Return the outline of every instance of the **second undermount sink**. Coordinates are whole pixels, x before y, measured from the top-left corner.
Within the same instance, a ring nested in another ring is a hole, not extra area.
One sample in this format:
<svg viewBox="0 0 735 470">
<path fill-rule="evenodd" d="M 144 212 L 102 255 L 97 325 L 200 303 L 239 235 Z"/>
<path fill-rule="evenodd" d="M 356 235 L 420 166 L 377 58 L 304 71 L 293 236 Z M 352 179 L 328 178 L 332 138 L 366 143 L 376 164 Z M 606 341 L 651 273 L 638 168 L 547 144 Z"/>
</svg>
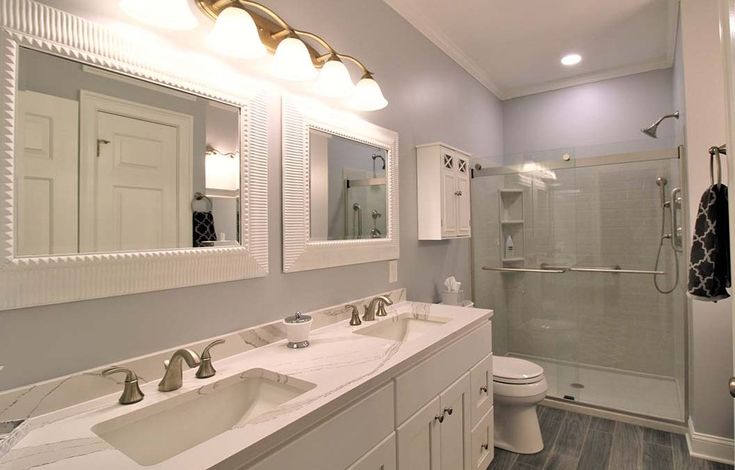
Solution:
<svg viewBox="0 0 735 470">
<path fill-rule="evenodd" d="M 159 463 L 226 431 L 242 426 L 267 412 L 315 387 L 312 383 L 278 374 L 262 369 L 252 369 L 240 374 L 136 410 L 96 425 L 92 428 L 93 432 L 140 465 L 151 465 Z"/>
<path fill-rule="evenodd" d="M 405 342 L 421 336 L 437 328 L 450 321 L 450 319 L 445 317 L 418 315 L 413 313 L 404 313 L 396 316 L 382 319 L 371 325 L 355 330 L 354 333 L 396 341 Z"/>
</svg>

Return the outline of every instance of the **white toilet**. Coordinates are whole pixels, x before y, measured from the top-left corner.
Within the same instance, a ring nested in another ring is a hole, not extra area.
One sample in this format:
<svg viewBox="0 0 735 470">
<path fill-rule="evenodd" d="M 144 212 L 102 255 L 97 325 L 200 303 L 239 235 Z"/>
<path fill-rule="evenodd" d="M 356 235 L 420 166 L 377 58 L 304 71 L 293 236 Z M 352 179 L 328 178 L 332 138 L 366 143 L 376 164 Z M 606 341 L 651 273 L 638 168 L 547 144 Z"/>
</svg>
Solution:
<svg viewBox="0 0 735 470">
<path fill-rule="evenodd" d="M 540 452 L 544 446 L 542 438 L 536 409 L 538 403 L 542 401 L 546 395 L 548 385 L 543 373 L 543 368 L 533 362 L 516 358 L 500 356 L 493 358 L 493 386 L 495 414 L 494 423 L 495 446 L 515 453 L 528 454 Z"/>
</svg>

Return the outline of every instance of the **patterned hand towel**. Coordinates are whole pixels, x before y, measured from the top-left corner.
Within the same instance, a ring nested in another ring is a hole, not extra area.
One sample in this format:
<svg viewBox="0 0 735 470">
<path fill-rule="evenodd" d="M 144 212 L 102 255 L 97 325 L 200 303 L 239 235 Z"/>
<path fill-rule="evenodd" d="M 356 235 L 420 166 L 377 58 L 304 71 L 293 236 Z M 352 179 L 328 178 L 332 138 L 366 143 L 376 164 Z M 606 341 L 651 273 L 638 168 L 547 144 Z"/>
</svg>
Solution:
<svg viewBox="0 0 735 470">
<path fill-rule="evenodd" d="M 193 211 L 193 247 L 212 246 L 212 243 L 204 243 L 215 241 L 217 240 L 214 223 L 213 213 L 206 211 L 208 212 Z"/>
<path fill-rule="evenodd" d="M 727 191 L 726 185 L 714 184 L 702 196 L 699 207 L 695 225 L 689 265 L 688 294 L 695 299 L 705 301 L 716 301 L 730 297 L 727 291 L 731 284 L 729 241 L 729 225 Z"/>
</svg>

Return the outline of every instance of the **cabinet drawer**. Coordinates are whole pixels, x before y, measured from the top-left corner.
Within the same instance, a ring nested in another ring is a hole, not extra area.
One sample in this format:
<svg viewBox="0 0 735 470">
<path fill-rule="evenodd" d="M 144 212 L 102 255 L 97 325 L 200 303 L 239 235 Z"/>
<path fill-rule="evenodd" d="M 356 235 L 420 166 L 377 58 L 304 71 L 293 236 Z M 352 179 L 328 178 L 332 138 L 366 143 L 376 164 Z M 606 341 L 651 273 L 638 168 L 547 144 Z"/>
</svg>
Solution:
<svg viewBox="0 0 735 470">
<path fill-rule="evenodd" d="M 472 470 L 486 470 L 492 461 L 494 456 L 494 419 L 493 408 L 482 418 L 476 427 L 472 430 L 471 445 Z"/>
<path fill-rule="evenodd" d="M 468 371 L 479 361 L 491 353 L 491 340 L 492 336 L 491 323 L 488 322 L 427 359 L 395 379 L 396 387 L 396 425 L 399 425 L 448 387 Z"/>
<path fill-rule="evenodd" d="M 396 461 L 396 440 L 395 433 L 391 433 L 390 435 L 356 462 L 347 468 L 347 470 L 396 470 L 397 466 Z"/>
<path fill-rule="evenodd" d="M 493 374 L 492 370 L 493 358 L 492 353 L 480 361 L 471 369 L 470 374 L 471 389 L 470 394 L 470 403 L 472 419 L 471 423 L 474 428 L 481 419 L 493 406 Z"/>
<path fill-rule="evenodd" d="M 355 458 L 368 452 L 386 436 L 393 432 L 393 384 L 389 383 L 310 431 L 280 448 L 274 453 L 252 466 L 245 467 L 252 470 L 281 470 L 291 468 L 330 470 L 343 470 L 355 462 Z"/>
</svg>

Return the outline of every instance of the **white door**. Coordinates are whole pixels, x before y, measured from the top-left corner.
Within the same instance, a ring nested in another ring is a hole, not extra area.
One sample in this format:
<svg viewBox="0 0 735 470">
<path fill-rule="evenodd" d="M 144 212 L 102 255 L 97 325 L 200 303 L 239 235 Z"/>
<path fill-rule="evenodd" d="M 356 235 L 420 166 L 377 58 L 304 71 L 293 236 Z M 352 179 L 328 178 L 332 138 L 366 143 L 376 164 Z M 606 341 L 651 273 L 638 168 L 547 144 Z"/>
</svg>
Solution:
<svg viewBox="0 0 735 470">
<path fill-rule="evenodd" d="M 442 165 L 441 174 L 441 207 L 442 237 L 453 237 L 457 235 L 457 198 L 456 194 L 457 188 L 457 180 L 455 168 L 455 159 L 453 155 L 446 153 L 442 153 L 441 160 Z"/>
<path fill-rule="evenodd" d="M 191 197 L 191 180 L 189 176 L 191 164 L 191 129 L 174 114 L 168 111 L 83 93 L 82 98 L 82 203 L 80 207 L 80 246 L 82 252 L 98 252 L 163 249 L 191 246 L 191 216 L 188 209 Z M 188 143 L 189 153 L 182 147 L 182 134 L 184 143 Z"/>
<path fill-rule="evenodd" d="M 457 180 L 457 203 L 458 207 L 457 214 L 457 236 L 471 236 L 471 218 L 470 195 L 470 185 L 469 174 L 466 172 L 465 173 L 459 172 Z M 469 171 L 467 165 L 465 162 L 465 171 Z"/>
<path fill-rule="evenodd" d="M 720 26 L 722 42 L 725 53 L 723 53 L 726 89 L 728 120 L 727 144 L 728 156 L 727 160 L 731 160 L 735 146 L 735 31 L 730 27 L 731 18 L 735 16 L 735 0 L 720 0 Z M 735 301 L 732 305 L 732 316 L 733 362 L 735 368 Z M 735 166 L 729 161 L 727 165 L 728 173 L 727 182 L 735 182 Z M 735 369 L 729 381 L 729 393 L 735 399 Z M 735 220 L 735 204 L 731 201 L 729 205 L 729 218 L 731 226 Z M 730 254 L 735 250 L 735 238 L 730 229 Z M 735 270 L 735 257 L 731 256 L 731 271 Z"/>
<path fill-rule="evenodd" d="M 440 454 L 442 470 L 449 469 L 470 470 L 472 466 L 470 439 L 471 426 L 470 403 L 470 378 L 468 372 L 463 377 L 448 388 L 440 396 L 441 408 L 444 419 L 440 424 Z"/>
<path fill-rule="evenodd" d="M 16 175 L 18 200 L 16 220 L 15 254 L 19 256 L 65 254 L 77 253 L 78 246 L 78 102 L 30 91 L 20 91 L 18 97 L 16 156 Z"/>
<path fill-rule="evenodd" d="M 436 398 L 401 425 L 397 431 L 398 457 L 398 469 L 403 470 L 437 470 L 441 469 L 440 456 L 440 425 L 438 418 L 441 414 L 440 399 Z"/>
</svg>

